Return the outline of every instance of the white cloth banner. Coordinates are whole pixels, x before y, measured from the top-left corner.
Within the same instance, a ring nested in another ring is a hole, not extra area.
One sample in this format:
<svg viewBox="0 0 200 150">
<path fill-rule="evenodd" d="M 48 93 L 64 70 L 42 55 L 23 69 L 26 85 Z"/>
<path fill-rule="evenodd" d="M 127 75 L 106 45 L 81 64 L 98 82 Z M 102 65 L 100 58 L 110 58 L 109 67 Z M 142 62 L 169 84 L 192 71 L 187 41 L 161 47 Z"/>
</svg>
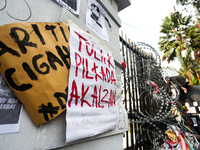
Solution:
<svg viewBox="0 0 200 150">
<path fill-rule="evenodd" d="M 117 119 L 116 96 L 116 83 L 115 66 L 113 57 L 111 52 L 110 52 L 98 43 L 87 34 L 82 31 L 71 25 L 70 28 L 70 51 L 71 65 L 69 78 L 68 85 L 68 100 L 66 105 L 67 109 L 66 118 L 66 143 L 68 143 L 82 139 L 94 136 L 105 132 L 110 131 L 115 129 L 117 125 Z"/>
<path fill-rule="evenodd" d="M 96 2 L 96 0 L 88 0 L 88 5 L 86 15 L 86 25 L 96 33 L 103 39 L 108 42 L 109 42 L 109 38 L 108 35 L 105 25 L 105 17 L 107 13 L 106 12 L 99 3 Z"/>
</svg>

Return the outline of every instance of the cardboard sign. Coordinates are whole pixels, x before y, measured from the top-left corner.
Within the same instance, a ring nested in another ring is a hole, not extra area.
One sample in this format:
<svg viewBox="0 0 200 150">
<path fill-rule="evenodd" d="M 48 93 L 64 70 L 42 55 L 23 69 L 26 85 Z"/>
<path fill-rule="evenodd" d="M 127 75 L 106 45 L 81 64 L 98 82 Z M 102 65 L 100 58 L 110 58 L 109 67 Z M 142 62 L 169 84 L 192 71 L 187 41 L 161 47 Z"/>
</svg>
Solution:
<svg viewBox="0 0 200 150">
<path fill-rule="evenodd" d="M 85 32 L 78 29 L 72 25 L 70 25 L 70 52 L 71 64 L 69 82 L 67 108 L 66 121 L 67 125 L 66 142 L 69 143 L 78 140 L 94 136 L 105 132 L 110 131 L 115 129 L 117 125 L 117 119 L 116 96 L 116 83 L 115 66 L 114 59 L 111 52 L 101 45 L 95 39 L 90 36 Z"/>
<path fill-rule="evenodd" d="M 165 135 L 173 142 L 174 142 L 178 139 L 175 133 L 170 129 L 169 128 L 166 132 L 165 130 Z"/>
<path fill-rule="evenodd" d="M 70 65 L 69 38 L 69 33 L 68 26 L 64 23 L 38 23 L 33 22 L 29 23 L 17 23 L 0 26 L 0 71 L 6 81 L 14 93 L 24 106 L 34 123 L 38 126 L 38 125 L 49 121 L 57 116 L 61 113 L 66 109 L 67 94 L 68 80 Z"/>
</svg>

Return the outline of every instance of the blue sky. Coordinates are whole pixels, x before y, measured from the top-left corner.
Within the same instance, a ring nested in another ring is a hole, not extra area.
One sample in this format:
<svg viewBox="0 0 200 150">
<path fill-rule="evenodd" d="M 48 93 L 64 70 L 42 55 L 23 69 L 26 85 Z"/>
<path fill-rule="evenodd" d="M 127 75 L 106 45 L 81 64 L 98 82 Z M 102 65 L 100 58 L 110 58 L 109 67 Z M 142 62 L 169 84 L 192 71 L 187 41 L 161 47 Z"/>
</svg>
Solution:
<svg viewBox="0 0 200 150">
<path fill-rule="evenodd" d="M 148 44 L 155 48 L 158 52 L 159 51 L 159 47 L 157 43 L 159 42 L 159 36 L 162 36 L 159 32 L 161 28 L 160 27 L 163 21 L 161 20 L 163 19 L 172 12 L 174 12 L 174 5 L 176 9 L 176 10 L 181 12 L 183 8 L 181 6 L 177 6 L 176 4 L 176 0 L 131 0 L 131 6 L 130 6 L 119 12 L 119 18 L 120 16 L 122 22 L 122 26 L 120 29 L 120 35 L 122 30 L 124 34 L 127 34 L 127 38 L 134 42 L 143 42 Z M 173 62 L 169 64 L 166 62 L 162 62 L 162 66 L 172 66 L 179 70 L 181 64 L 177 61 L 173 61 Z M 163 54 L 160 54 L 160 58 L 161 56 Z"/>
</svg>

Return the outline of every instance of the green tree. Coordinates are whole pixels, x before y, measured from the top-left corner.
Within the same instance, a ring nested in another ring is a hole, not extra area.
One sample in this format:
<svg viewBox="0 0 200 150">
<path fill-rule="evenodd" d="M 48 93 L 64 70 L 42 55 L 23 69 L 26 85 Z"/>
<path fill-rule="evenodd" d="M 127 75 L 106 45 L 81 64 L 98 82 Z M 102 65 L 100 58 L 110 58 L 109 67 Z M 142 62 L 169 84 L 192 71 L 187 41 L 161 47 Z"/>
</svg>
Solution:
<svg viewBox="0 0 200 150">
<path fill-rule="evenodd" d="M 199 22 L 195 25 L 191 26 L 187 29 L 187 33 L 185 34 L 187 34 L 191 44 L 190 47 L 194 53 L 195 59 L 196 60 L 189 60 L 191 61 L 187 63 L 190 63 L 190 68 L 192 77 L 191 81 L 192 79 L 192 84 L 195 85 L 199 85 L 200 83 L 200 75 L 199 77 L 200 71 L 200 54 L 199 56 L 200 50 L 200 32 L 199 25 L 198 27 Z"/>
<path fill-rule="evenodd" d="M 180 71 L 179 69 L 179 74 L 184 77 L 188 79 L 191 85 L 195 85 L 199 84 L 198 75 L 199 72 L 197 68 L 199 67 L 199 63 L 194 62 L 191 58 L 191 55 L 190 55 L 192 51 L 199 51 L 200 44 L 199 41 L 200 36 L 199 35 L 199 29 L 195 26 L 191 26 L 190 24 L 192 20 L 191 21 L 191 16 L 182 17 L 182 14 L 177 15 L 180 22 L 178 22 L 177 17 L 176 17 L 171 14 L 170 13 L 163 21 L 163 25 L 162 23 L 160 32 L 164 34 L 164 36 L 160 37 L 159 46 L 160 51 L 164 53 L 162 57 L 162 61 L 167 60 L 169 64 L 172 61 L 176 58 L 180 59 L 181 65 L 182 65 Z M 181 32 L 180 25 L 184 25 L 188 27 L 185 31 L 186 37 L 191 40 L 191 44 L 190 48 L 186 47 L 184 39 L 182 36 Z M 181 53 L 181 52 L 186 49 L 187 49 L 187 53 L 186 57 L 183 57 Z"/>
<path fill-rule="evenodd" d="M 164 18 L 162 23 L 160 33 L 164 34 L 161 36 L 158 45 L 159 43 L 159 47 L 160 51 L 164 53 L 162 57 L 162 61 L 167 60 L 168 62 L 169 63 L 175 59 L 177 57 L 182 57 L 181 54 L 181 50 L 182 52 L 185 48 L 185 45 L 183 40 L 182 39 L 180 31 L 180 27 L 176 17 L 171 14 Z M 188 25 L 191 21 L 191 17 L 182 17 L 182 14 L 179 14 L 178 17 L 180 21 L 181 24 L 184 25 L 188 26 Z"/>
<path fill-rule="evenodd" d="M 198 24 L 191 26 L 187 29 L 186 34 L 187 35 L 188 35 L 189 40 L 190 38 L 190 43 L 191 43 L 190 47 L 192 47 L 192 50 L 196 53 L 200 52 L 200 30 Z"/>
<path fill-rule="evenodd" d="M 176 2 L 178 5 L 187 6 L 193 6 L 195 9 L 197 14 L 200 14 L 200 0 L 176 0 Z"/>
<path fill-rule="evenodd" d="M 200 68 L 199 63 L 198 63 L 194 61 L 190 58 L 190 55 L 192 51 L 192 48 L 190 47 L 185 57 L 180 57 L 179 59 L 181 63 L 181 67 L 179 71 L 178 70 L 179 76 L 182 76 L 188 79 L 190 83 L 190 85 L 198 85 L 200 84 L 200 80 L 199 76 Z"/>
</svg>

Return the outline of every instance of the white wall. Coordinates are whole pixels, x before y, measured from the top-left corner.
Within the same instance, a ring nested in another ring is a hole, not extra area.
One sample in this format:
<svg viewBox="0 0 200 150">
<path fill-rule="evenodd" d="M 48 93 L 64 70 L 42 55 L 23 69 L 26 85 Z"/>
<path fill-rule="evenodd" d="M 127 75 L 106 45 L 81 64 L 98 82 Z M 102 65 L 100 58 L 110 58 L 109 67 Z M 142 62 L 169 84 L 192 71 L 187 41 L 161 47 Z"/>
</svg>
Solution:
<svg viewBox="0 0 200 150">
<path fill-rule="evenodd" d="M 70 20 L 71 20 L 82 27 L 81 28 L 85 30 L 89 30 L 91 34 L 96 36 L 100 38 L 98 35 L 88 28 L 85 24 L 85 16 L 87 5 L 87 0 L 81 0 L 80 9 L 80 14 L 78 18 L 74 16 L 74 15 L 64 8 L 61 7 L 51 0 L 27 0 L 27 5 L 24 0 L 7 0 L 7 4 L 6 8 L 1 11 L 0 12 L 0 25 L 8 24 L 9 23 L 24 22 L 26 21 L 21 21 L 14 19 L 9 16 L 11 16 L 18 19 L 25 20 L 30 17 L 26 22 L 66 22 Z M 108 32 L 109 39 L 109 43 L 102 40 L 103 43 L 114 51 L 114 56 L 117 61 L 122 62 L 122 58 L 119 52 L 119 27 L 121 23 L 121 21 L 117 14 L 116 10 L 114 9 L 116 6 L 116 2 L 112 0 L 112 4 L 106 0 L 101 0 L 101 3 L 105 5 L 106 8 L 108 8 L 109 14 L 112 16 L 107 15 L 106 17 L 107 17 L 112 27 L 110 29 L 107 22 L 105 20 L 105 24 Z M 0 9 L 4 7 L 5 3 L 5 0 L 0 0 Z M 29 10 L 28 5 L 30 7 L 31 13 Z M 111 19 L 111 17 L 115 18 L 116 20 Z"/>
<path fill-rule="evenodd" d="M 121 70 L 116 66 L 117 86 L 117 97 L 118 115 L 119 123 L 115 131 L 104 133 L 106 134 L 99 135 L 93 138 L 82 140 L 67 146 L 65 142 L 66 133 L 65 112 L 59 116 L 48 123 L 36 127 L 30 118 L 25 109 L 23 110 L 20 128 L 20 132 L 16 133 L 0 135 L 0 150 L 31 150 L 50 149 L 57 148 L 61 150 L 67 149 L 68 150 L 122 150 L 123 148 L 122 136 L 124 131 L 128 130 L 127 119 L 127 115 L 121 101 Z M 110 43 L 101 40 L 99 36 L 91 30 L 85 25 L 85 17 L 87 2 L 87 0 L 81 0 L 80 14 L 79 17 L 76 17 L 66 9 L 61 7 L 52 1 L 50 0 L 26 0 L 26 2 L 23 0 L 7 0 L 7 5 L 4 9 L 0 11 L 0 25 L 11 23 L 22 22 L 66 22 L 71 20 L 80 27 L 84 30 L 88 31 L 99 39 L 109 48 L 113 51 L 114 58 L 120 63 L 122 62 L 122 57 L 119 52 L 120 48 L 119 43 L 119 32 L 120 20 L 117 15 L 116 8 L 117 5 L 115 1 L 113 1 L 111 6 L 111 1 L 101 0 L 102 4 L 107 4 L 103 7 L 107 7 L 110 15 L 106 15 L 112 27 L 110 29 L 106 21 L 106 27 L 108 32 Z M 0 9 L 4 7 L 5 2 L 4 0 L 0 0 Z M 120 125 L 121 121 L 125 123 L 125 127 L 121 129 Z M 10 16 L 23 20 L 27 21 L 21 21 L 14 19 Z M 27 3 L 29 6 L 28 8 Z M 30 18 L 27 20 L 25 19 Z"/>
</svg>

